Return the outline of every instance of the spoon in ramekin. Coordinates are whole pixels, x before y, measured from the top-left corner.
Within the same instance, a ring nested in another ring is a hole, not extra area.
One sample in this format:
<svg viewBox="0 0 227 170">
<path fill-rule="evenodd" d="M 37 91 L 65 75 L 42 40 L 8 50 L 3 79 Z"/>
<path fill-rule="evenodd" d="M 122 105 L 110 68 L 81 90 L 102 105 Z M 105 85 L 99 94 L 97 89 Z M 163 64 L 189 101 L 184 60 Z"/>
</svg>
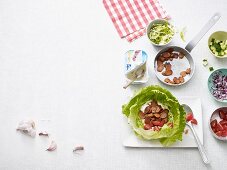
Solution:
<svg viewBox="0 0 227 170">
<path fill-rule="evenodd" d="M 205 149 L 201 143 L 200 139 L 199 138 L 196 133 L 196 131 L 195 131 L 193 126 L 191 122 L 192 121 L 187 121 L 186 124 L 191 130 L 194 136 L 196 142 L 198 146 L 199 151 L 203 161 L 205 164 L 209 164 L 210 162 L 207 156 Z M 187 115 L 187 113 L 191 113 L 193 114 L 192 110 L 188 105 L 184 104 L 181 105 L 183 106 L 186 113 Z"/>
<path fill-rule="evenodd" d="M 145 72 L 146 71 L 142 68 L 143 69 L 139 69 L 135 71 L 135 74 L 133 78 L 132 77 L 132 81 L 131 79 L 125 86 L 122 87 L 125 89 L 135 81 L 135 80 L 140 78 L 144 76 Z"/>
</svg>

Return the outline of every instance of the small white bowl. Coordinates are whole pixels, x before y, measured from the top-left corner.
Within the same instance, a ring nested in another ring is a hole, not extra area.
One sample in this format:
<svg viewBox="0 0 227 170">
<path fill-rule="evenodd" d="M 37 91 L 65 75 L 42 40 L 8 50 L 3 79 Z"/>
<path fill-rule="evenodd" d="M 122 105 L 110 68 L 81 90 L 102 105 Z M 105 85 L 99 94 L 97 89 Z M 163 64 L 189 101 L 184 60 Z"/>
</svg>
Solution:
<svg viewBox="0 0 227 170">
<path fill-rule="evenodd" d="M 223 107 L 216 109 L 212 114 L 209 121 L 209 126 L 208 124 L 211 133 L 216 139 L 227 142 L 227 137 L 221 137 L 220 135 L 220 137 L 216 135 L 214 131 L 212 130 L 211 126 L 211 122 L 215 119 L 217 119 L 219 122 L 220 118 L 219 115 L 219 111 L 222 110 L 225 112 L 227 112 L 227 107 Z"/>
<path fill-rule="evenodd" d="M 152 44 L 156 46 L 160 46 L 158 47 L 164 46 L 170 43 L 172 40 L 175 34 L 174 26 L 171 24 L 170 23 L 170 22 L 164 19 L 156 19 L 152 21 L 148 24 L 148 25 L 146 29 L 146 34 L 148 39 L 151 43 Z M 174 32 L 174 34 L 171 39 L 170 41 L 165 44 L 157 44 L 150 40 L 152 39 L 149 38 L 149 34 L 150 30 L 154 24 L 164 24 L 162 23 L 166 23 L 171 26 Z"/>
<path fill-rule="evenodd" d="M 212 33 L 208 39 L 208 48 L 211 54 L 216 57 L 219 58 L 226 58 L 227 56 L 227 54 L 223 55 L 225 56 L 220 56 L 216 55 L 211 51 L 210 47 L 210 43 L 213 38 L 216 39 L 223 41 L 227 40 L 227 32 L 223 31 L 217 31 L 213 33 Z"/>
</svg>

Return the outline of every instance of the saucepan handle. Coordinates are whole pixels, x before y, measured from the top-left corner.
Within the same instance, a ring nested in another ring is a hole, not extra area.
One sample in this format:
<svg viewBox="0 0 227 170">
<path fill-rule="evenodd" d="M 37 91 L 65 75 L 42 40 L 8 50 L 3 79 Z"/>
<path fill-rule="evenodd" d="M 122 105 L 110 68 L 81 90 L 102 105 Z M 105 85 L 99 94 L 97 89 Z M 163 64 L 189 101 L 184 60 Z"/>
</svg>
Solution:
<svg viewBox="0 0 227 170">
<path fill-rule="evenodd" d="M 197 44 L 202 38 L 209 30 L 220 18 L 222 16 L 218 13 L 215 13 L 203 27 L 197 35 L 186 45 L 185 49 L 189 52 L 191 52 L 191 51 Z"/>
</svg>

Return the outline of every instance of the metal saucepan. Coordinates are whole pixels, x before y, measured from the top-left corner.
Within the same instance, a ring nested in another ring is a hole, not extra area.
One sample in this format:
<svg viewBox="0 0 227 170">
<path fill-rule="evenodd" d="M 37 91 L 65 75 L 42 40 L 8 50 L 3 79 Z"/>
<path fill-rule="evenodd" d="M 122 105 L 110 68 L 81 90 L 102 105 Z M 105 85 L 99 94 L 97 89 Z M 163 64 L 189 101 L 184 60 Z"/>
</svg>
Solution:
<svg viewBox="0 0 227 170">
<path fill-rule="evenodd" d="M 187 44 L 185 48 L 182 48 L 178 46 L 170 46 L 166 47 L 158 52 L 155 58 L 154 63 L 154 67 L 155 73 L 159 80 L 167 85 L 176 86 L 184 84 L 190 80 L 194 73 L 195 69 L 195 65 L 192 57 L 190 53 L 192 50 L 207 32 L 219 19 L 221 14 L 217 13 L 216 12 L 196 36 Z M 169 75 L 170 71 L 166 72 L 168 65 L 171 67 L 172 73 L 173 74 Z M 175 54 L 175 58 L 173 57 L 167 58 L 167 60 L 165 60 L 165 56 L 170 56 L 168 55 L 174 56 Z M 160 69 L 161 70 L 163 66 L 164 66 L 163 70 L 161 72 Z M 162 62 L 164 65 L 159 64 Z M 159 70 L 158 72 L 158 69 L 157 71 L 159 65 Z M 164 62 L 161 61 L 164 59 Z M 179 56 L 181 56 L 181 60 L 180 58 Z"/>
</svg>

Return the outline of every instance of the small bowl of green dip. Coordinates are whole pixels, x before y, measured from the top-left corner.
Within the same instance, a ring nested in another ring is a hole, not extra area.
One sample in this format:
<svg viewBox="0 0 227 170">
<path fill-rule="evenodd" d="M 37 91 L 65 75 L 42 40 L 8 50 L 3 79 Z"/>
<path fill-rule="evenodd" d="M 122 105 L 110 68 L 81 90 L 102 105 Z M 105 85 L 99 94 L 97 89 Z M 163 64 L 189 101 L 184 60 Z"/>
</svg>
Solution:
<svg viewBox="0 0 227 170">
<path fill-rule="evenodd" d="M 170 24 L 167 20 L 161 19 L 157 19 L 152 21 L 151 21 L 149 25 L 147 27 L 146 33 L 148 38 L 153 45 L 158 46 L 163 46 L 169 44 L 173 38 L 175 34 L 175 31 L 173 25 Z"/>
</svg>

